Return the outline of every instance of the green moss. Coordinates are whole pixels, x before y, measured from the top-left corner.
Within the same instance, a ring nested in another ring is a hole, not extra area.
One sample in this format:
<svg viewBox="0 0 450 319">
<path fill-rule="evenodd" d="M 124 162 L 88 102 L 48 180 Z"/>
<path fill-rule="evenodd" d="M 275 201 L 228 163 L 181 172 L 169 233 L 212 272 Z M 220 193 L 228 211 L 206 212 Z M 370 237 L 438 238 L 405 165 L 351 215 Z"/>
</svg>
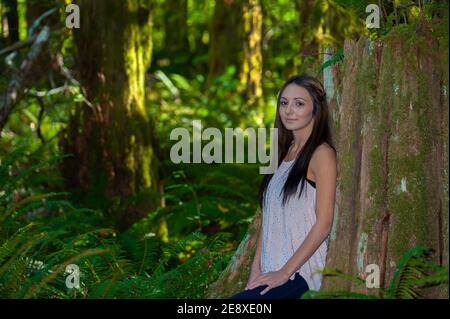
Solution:
<svg viewBox="0 0 450 319">
<path fill-rule="evenodd" d="M 395 69 L 398 77 L 404 76 L 409 72 L 417 75 L 417 86 L 419 90 L 416 95 L 408 94 L 407 98 L 396 98 L 396 106 L 393 114 L 392 123 L 398 126 L 399 130 L 392 138 L 392 145 L 390 149 L 389 204 L 389 208 L 393 215 L 393 220 L 389 245 L 393 258 L 398 258 L 408 248 L 418 243 L 435 247 L 433 225 L 430 225 L 430 215 L 433 214 L 432 194 L 428 185 L 433 182 L 427 179 L 430 168 L 430 155 L 432 151 L 433 139 L 433 118 L 429 111 L 432 109 L 429 91 L 429 84 L 423 73 L 416 69 L 410 64 L 402 64 Z M 417 53 L 415 46 L 421 47 L 421 52 L 426 52 L 427 44 L 423 38 L 414 42 L 407 42 L 408 46 L 403 48 L 403 60 L 412 61 Z M 400 184 L 406 185 L 406 191 L 402 191 Z M 409 103 L 413 106 L 411 111 Z M 410 81 L 414 79 L 406 78 Z"/>
<path fill-rule="evenodd" d="M 448 112 L 442 124 L 437 114 L 439 107 L 431 103 L 443 103 L 445 108 L 448 99 L 445 95 L 441 101 L 431 94 L 436 92 L 433 81 L 443 79 L 448 83 L 448 48 L 440 48 L 439 44 L 447 41 L 431 41 L 430 24 L 415 24 L 396 27 L 387 36 L 383 37 L 380 65 L 377 65 L 376 55 L 368 42 L 363 49 L 360 43 L 347 43 L 343 68 L 343 87 L 339 88 L 344 97 L 335 126 L 338 132 L 339 198 L 339 208 L 342 212 L 331 245 L 332 266 L 353 270 L 344 256 L 334 251 L 347 248 L 352 235 L 339 231 L 352 231 L 354 226 L 349 224 L 357 223 L 359 246 L 352 246 L 356 260 L 350 260 L 360 270 L 365 257 L 380 260 L 382 251 L 380 229 L 385 212 L 391 213 L 388 223 L 388 254 L 386 280 L 392 275 L 391 262 L 399 259 L 405 250 L 416 244 L 437 248 L 437 211 L 442 197 L 443 215 L 444 249 L 448 249 L 448 172 L 444 172 L 444 194 L 437 194 L 436 178 L 440 179 L 442 174 L 435 171 L 434 148 L 438 143 L 441 126 L 448 128 Z M 367 194 L 354 193 L 358 188 L 362 191 L 363 174 L 355 181 L 358 165 L 367 170 L 368 186 Z M 362 142 L 368 158 L 362 163 L 356 163 L 358 144 Z M 448 167 L 448 143 L 444 136 L 446 162 L 442 166 Z M 355 216 L 351 213 L 352 199 L 356 201 Z M 363 234 L 368 234 L 367 242 L 362 244 Z M 428 70 L 430 64 L 437 70 Z M 444 72 L 434 78 L 437 72 Z M 363 202 L 359 203 L 361 194 Z M 445 257 L 448 264 L 448 253 Z M 367 253 L 362 247 L 367 247 Z"/>
</svg>

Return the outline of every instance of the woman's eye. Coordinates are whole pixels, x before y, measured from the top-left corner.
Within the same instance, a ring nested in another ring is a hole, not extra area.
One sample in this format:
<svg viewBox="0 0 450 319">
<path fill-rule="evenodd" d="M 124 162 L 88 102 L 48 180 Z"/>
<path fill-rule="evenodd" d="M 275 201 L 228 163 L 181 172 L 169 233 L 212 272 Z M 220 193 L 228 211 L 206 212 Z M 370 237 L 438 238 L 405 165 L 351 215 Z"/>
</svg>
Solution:
<svg viewBox="0 0 450 319">
<path fill-rule="evenodd" d="M 299 102 L 297 102 L 296 105 L 297 106 L 299 107 L 305 105 L 303 103 Z"/>
<path fill-rule="evenodd" d="M 282 101 L 281 104 L 283 106 L 287 105 L 288 104 L 284 101 Z"/>
</svg>

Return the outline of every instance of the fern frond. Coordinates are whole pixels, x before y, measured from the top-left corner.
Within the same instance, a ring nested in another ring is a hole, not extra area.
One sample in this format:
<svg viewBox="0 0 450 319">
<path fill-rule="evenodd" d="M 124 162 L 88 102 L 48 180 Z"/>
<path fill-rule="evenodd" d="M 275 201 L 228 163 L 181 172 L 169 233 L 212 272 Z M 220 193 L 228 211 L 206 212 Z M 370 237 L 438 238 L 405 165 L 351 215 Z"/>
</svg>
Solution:
<svg viewBox="0 0 450 319">
<path fill-rule="evenodd" d="M 416 298 L 420 296 L 420 293 L 416 286 L 416 281 L 423 276 L 426 275 L 426 259 L 429 253 L 429 249 L 419 245 L 412 248 L 408 249 L 402 257 L 394 274 L 389 288 L 387 291 L 388 296 L 392 298 L 399 298 L 403 299 Z"/>
</svg>

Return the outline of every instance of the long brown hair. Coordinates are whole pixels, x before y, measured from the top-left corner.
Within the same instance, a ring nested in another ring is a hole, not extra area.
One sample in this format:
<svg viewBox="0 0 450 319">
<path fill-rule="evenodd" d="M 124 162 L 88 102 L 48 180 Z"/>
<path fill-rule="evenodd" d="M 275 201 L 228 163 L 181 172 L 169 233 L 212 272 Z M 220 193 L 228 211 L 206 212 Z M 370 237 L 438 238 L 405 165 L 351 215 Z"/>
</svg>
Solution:
<svg viewBox="0 0 450 319">
<path fill-rule="evenodd" d="M 310 95 L 313 101 L 313 106 L 314 122 L 312 131 L 310 136 L 299 152 L 283 188 L 283 199 L 282 204 L 284 205 L 288 198 L 296 193 L 300 181 L 301 185 L 299 196 L 301 196 L 306 180 L 309 163 L 313 153 L 319 145 L 326 143 L 333 148 L 336 153 L 336 150 L 333 144 L 331 131 L 329 121 L 329 113 L 327 100 L 325 91 L 321 82 L 312 76 L 306 75 L 296 75 L 288 79 L 283 85 L 277 97 L 277 104 L 276 119 L 274 125 L 278 130 L 278 166 L 286 155 L 294 138 L 293 133 L 285 127 L 281 120 L 279 113 L 280 100 L 283 92 L 286 87 L 293 83 L 306 89 Z M 263 208 L 264 198 L 265 193 L 273 174 L 267 174 L 264 177 L 259 189 L 259 203 L 261 208 Z"/>
</svg>

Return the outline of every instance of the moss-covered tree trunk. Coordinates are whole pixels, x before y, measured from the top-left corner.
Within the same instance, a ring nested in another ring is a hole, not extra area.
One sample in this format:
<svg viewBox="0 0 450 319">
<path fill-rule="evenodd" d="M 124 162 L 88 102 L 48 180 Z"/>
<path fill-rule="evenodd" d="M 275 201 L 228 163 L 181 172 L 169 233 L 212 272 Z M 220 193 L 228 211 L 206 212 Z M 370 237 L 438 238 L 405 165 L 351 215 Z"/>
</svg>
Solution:
<svg viewBox="0 0 450 319">
<path fill-rule="evenodd" d="M 338 156 L 338 183 L 335 210 L 335 218 L 331 235 L 327 261 L 327 266 L 351 274 L 366 278 L 365 267 L 370 264 L 377 264 L 381 271 L 381 286 L 388 286 L 398 262 L 406 250 L 418 244 L 435 249 L 435 263 L 448 265 L 448 164 L 448 122 L 449 118 L 448 89 L 449 82 L 448 67 L 448 34 L 446 29 L 437 27 L 445 24 L 437 21 L 432 24 L 428 21 L 393 29 L 385 39 L 375 42 L 363 37 L 356 42 L 346 40 L 344 50 L 344 61 L 334 66 L 324 80 L 330 102 Z M 209 290 L 208 297 L 226 297 L 242 289 L 248 278 L 260 224 L 260 215 L 258 211 L 247 236 L 243 240 L 230 264 Z M 325 276 L 321 290 L 328 291 L 345 290 L 374 293 L 365 287 L 353 286 L 350 281 Z M 443 285 L 425 291 L 425 297 L 448 297 L 448 286 Z"/>
<path fill-rule="evenodd" d="M 74 40 L 76 47 L 75 58 L 81 84 L 85 91 L 89 102 L 79 104 L 61 141 L 64 151 L 74 155 L 64 161 L 63 171 L 68 187 L 78 191 L 78 198 L 84 203 L 107 210 L 112 216 L 112 221 L 120 228 L 125 228 L 138 218 L 152 210 L 156 202 L 146 191 L 155 191 L 157 186 L 157 161 L 154 153 L 153 126 L 144 106 L 144 85 L 145 73 L 150 61 L 152 50 L 150 0 L 128 0 L 120 1 L 98 0 L 80 0 L 81 27 L 74 30 Z"/>
<path fill-rule="evenodd" d="M 260 2 L 259 0 L 246 0 L 243 5 L 243 11 L 244 53 L 242 66 L 240 74 L 241 77 L 240 84 L 241 89 L 246 96 L 247 106 L 252 109 L 257 109 L 262 106 L 262 96 L 263 92 L 262 87 L 262 21 L 262 12 Z"/>
<path fill-rule="evenodd" d="M 334 110 L 339 164 L 338 192 L 335 216 L 335 223 L 331 237 L 327 266 L 347 273 L 366 278 L 366 265 L 375 264 L 380 267 L 380 286 L 389 286 L 398 261 L 406 250 L 418 244 L 422 244 L 435 250 L 434 261 L 439 264 L 448 264 L 448 34 L 438 28 L 433 31 L 430 22 L 418 22 L 417 24 L 395 29 L 380 43 L 362 37 L 358 42 L 346 41 L 344 51 L 345 56 L 341 71 L 342 76 L 337 82 L 337 102 Z M 372 293 L 371 289 L 354 285 L 342 279 L 328 277 L 324 281 L 323 290 L 349 290 Z M 426 290 L 424 296 L 448 297 L 448 285 Z M 436 20 L 433 25 L 446 25 Z"/>
</svg>

